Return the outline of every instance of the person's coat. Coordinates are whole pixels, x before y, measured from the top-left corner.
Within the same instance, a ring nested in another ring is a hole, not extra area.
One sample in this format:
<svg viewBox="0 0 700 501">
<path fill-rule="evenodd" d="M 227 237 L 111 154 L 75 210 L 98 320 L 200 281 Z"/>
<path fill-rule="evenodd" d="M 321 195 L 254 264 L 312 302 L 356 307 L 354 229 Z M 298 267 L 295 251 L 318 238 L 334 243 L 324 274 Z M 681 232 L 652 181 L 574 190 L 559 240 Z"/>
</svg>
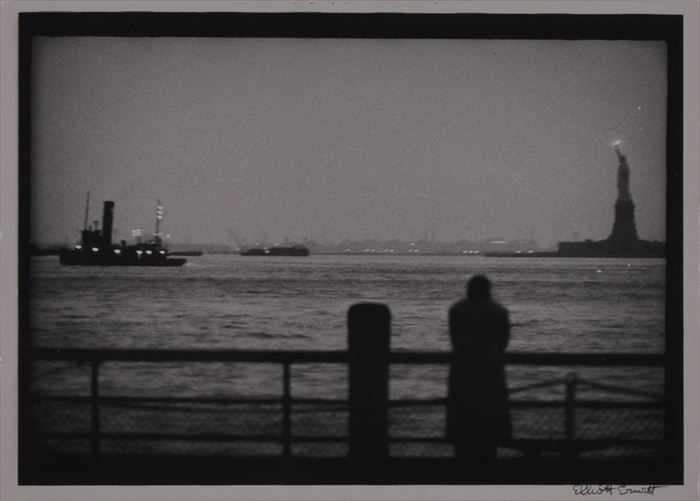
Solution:
<svg viewBox="0 0 700 501">
<path fill-rule="evenodd" d="M 493 443 L 511 436 L 511 428 L 505 372 L 505 351 L 510 335 L 510 325 L 507 310 L 494 301 L 472 302 L 465 299 L 454 304 L 449 311 L 449 326 L 453 357 L 449 372 L 447 418 L 447 437 L 450 441 Z"/>
</svg>

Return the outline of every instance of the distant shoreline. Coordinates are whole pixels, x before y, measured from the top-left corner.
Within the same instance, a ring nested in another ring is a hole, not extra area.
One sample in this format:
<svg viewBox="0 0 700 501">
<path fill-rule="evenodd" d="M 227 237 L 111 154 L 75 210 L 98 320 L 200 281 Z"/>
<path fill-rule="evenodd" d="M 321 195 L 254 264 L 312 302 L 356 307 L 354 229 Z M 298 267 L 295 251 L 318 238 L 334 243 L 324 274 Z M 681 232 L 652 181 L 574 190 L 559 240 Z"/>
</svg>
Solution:
<svg viewBox="0 0 700 501">
<path fill-rule="evenodd" d="M 478 258 L 568 258 L 576 257 L 581 258 L 611 258 L 634 259 L 664 259 L 659 257 L 641 256 L 571 256 L 561 255 L 555 251 L 537 251 L 529 253 L 525 252 L 519 253 L 487 253 L 471 254 L 440 252 L 403 253 L 375 252 L 316 252 L 311 254 L 311 256 L 390 256 L 413 257 L 417 256 L 434 257 L 442 256 L 451 257 Z M 172 251 L 169 255 L 178 256 L 187 256 L 196 257 L 204 255 L 240 255 L 239 251 Z M 52 256 L 58 256 L 61 250 L 56 248 L 32 250 L 31 254 L 33 257 Z M 266 259 L 284 257 L 295 257 L 293 256 L 258 256 Z"/>
</svg>

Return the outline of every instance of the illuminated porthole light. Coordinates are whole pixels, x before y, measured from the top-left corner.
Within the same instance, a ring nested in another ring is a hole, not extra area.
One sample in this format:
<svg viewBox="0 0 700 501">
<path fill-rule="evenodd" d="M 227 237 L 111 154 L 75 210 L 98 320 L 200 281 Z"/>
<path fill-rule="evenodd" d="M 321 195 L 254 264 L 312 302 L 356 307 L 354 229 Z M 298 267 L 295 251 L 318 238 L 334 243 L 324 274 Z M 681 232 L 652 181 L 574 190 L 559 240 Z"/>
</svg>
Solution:
<svg viewBox="0 0 700 501">
<path fill-rule="evenodd" d="M 152 253 L 152 251 L 150 250 L 146 250 L 146 254 L 149 255 L 153 254 Z"/>
<path fill-rule="evenodd" d="M 82 249 L 82 245 L 76 245 L 75 248 L 76 250 L 80 250 Z"/>
<path fill-rule="evenodd" d="M 163 255 L 166 253 L 164 250 L 160 250 L 159 252 L 162 256 Z"/>
<path fill-rule="evenodd" d="M 143 254 L 143 251 L 141 250 L 137 250 L 136 252 L 139 256 Z"/>
<path fill-rule="evenodd" d="M 118 255 L 122 254 L 121 253 L 121 250 L 119 249 L 114 249 L 114 253 Z"/>
<path fill-rule="evenodd" d="M 96 247 L 92 247 L 91 251 L 92 250 L 94 252 L 98 252 L 99 250 L 100 249 Z"/>
</svg>

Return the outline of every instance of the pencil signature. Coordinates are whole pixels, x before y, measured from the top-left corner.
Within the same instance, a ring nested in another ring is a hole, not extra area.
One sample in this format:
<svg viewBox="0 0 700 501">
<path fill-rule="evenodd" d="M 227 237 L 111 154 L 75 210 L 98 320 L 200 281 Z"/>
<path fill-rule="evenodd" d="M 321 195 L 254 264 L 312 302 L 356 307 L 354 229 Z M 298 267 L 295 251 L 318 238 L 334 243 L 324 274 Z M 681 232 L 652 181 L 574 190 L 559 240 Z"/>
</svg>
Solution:
<svg viewBox="0 0 700 501">
<path fill-rule="evenodd" d="M 575 495 L 586 496 L 617 495 L 621 496 L 628 495 L 644 495 L 653 496 L 657 489 L 664 487 L 663 485 L 633 485 L 604 484 L 598 485 L 583 484 L 579 485 L 573 485 L 572 489 Z"/>
</svg>

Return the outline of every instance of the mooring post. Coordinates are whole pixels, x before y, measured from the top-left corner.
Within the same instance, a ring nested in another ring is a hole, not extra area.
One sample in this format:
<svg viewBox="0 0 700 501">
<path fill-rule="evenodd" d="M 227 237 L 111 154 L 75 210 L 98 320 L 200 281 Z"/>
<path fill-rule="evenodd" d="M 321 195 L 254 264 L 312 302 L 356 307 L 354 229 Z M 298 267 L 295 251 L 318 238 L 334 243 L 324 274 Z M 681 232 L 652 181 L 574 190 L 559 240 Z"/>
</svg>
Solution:
<svg viewBox="0 0 700 501">
<path fill-rule="evenodd" d="M 376 303 L 359 303 L 351 306 L 348 312 L 349 387 L 350 414 L 349 425 L 350 438 L 349 453 L 351 459 L 365 465 L 375 463 L 388 457 L 388 402 L 389 378 L 388 357 L 390 349 L 391 314 L 387 305 Z"/>
</svg>

